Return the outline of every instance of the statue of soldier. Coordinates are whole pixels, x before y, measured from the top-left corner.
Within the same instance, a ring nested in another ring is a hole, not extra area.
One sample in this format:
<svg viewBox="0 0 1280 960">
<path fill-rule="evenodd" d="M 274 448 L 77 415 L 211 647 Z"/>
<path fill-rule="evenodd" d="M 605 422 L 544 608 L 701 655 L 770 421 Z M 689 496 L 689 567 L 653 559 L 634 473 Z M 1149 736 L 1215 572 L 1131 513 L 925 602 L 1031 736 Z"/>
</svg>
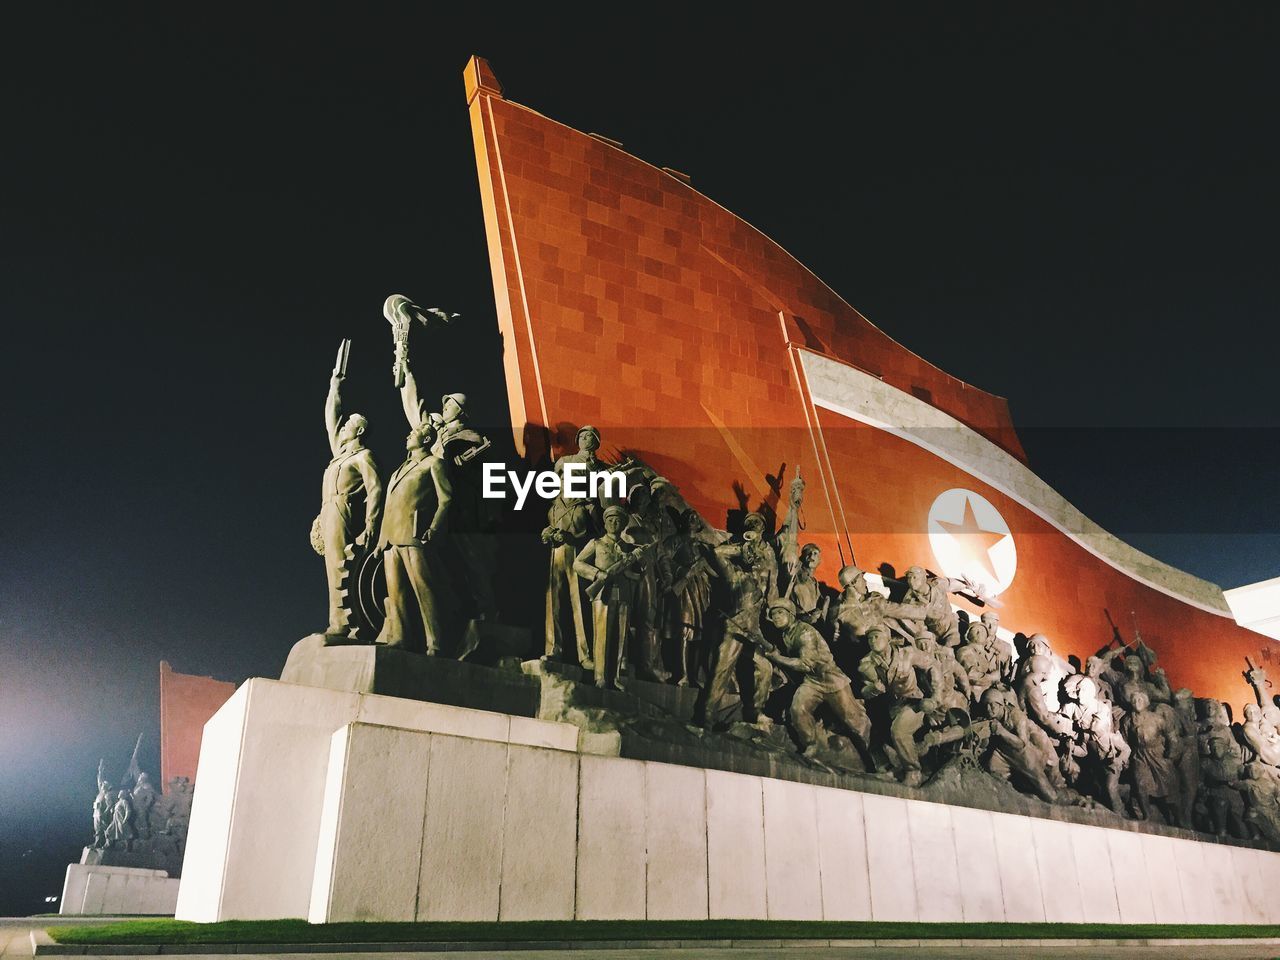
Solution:
<svg viewBox="0 0 1280 960">
<path fill-rule="evenodd" d="M 1149 703 L 1168 703 L 1171 699 L 1172 693 L 1162 668 L 1157 668 L 1149 680 L 1146 665 L 1141 657 L 1132 653 L 1123 658 L 1124 678 L 1115 689 L 1121 704 L 1127 710 L 1133 710 L 1133 698 L 1139 692 L 1146 694 Z"/>
<path fill-rule="evenodd" d="M 933 693 L 942 710 L 959 710 L 968 715 L 972 691 L 967 671 L 958 661 L 953 648 L 932 643 L 931 651 L 938 662 L 942 678 L 942 686 Z"/>
<path fill-rule="evenodd" d="M 1058 756 L 1057 742 L 1074 740 L 1077 735 L 1070 718 L 1060 715 L 1058 711 L 1059 704 L 1052 678 L 1054 669 L 1053 660 L 1042 654 L 1033 654 L 1020 664 L 1019 677 L 1015 691 L 1020 708 L 1033 722 L 1031 734 L 1036 751 L 1055 758 L 1054 768 L 1047 773 L 1055 788 L 1063 784 L 1062 774 L 1056 761 Z M 1053 687 L 1055 696 L 1051 702 L 1046 695 L 1046 687 Z M 1092 687 L 1089 692 L 1092 697 Z"/>
<path fill-rule="evenodd" d="M 1035 657 L 1042 658 L 1035 661 L 1042 669 L 1039 684 L 1044 702 L 1049 710 L 1054 711 L 1059 709 L 1061 688 L 1065 679 L 1076 671 L 1069 662 L 1054 651 L 1047 637 L 1039 632 L 1025 638 L 1025 655 L 1019 663 L 1016 671 L 1017 683 L 1019 683 Z M 1027 710 L 1034 720 L 1041 722 L 1033 711 Z"/>
<path fill-rule="evenodd" d="M 329 619 L 323 641 L 329 645 L 363 642 L 357 638 L 358 626 L 352 623 L 352 601 L 354 594 L 356 550 L 373 544 L 382 509 L 382 487 L 371 452 L 362 443 L 368 420 L 357 413 L 343 419 L 340 392 L 345 370 L 349 342 L 345 341 L 339 349 L 326 404 L 326 426 L 332 458 L 324 473 L 322 488 L 322 504 L 318 525 L 328 581 Z"/>
<path fill-rule="evenodd" d="M 1245 658 L 1249 669 L 1245 674 L 1245 678 L 1253 688 L 1257 703 L 1261 710 L 1261 724 L 1269 730 L 1280 736 L 1280 708 L 1267 690 L 1270 685 L 1265 672 L 1262 668 L 1255 667 L 1250 659 Z"/>
<path fill-rule="evenodd" d="M 773 668 L 763 651 L 769 646 L 761 631 L 761 618 L 766 598 L 756 571 L 738 565 L 744 558 L 743 544 L 729 544 L 714 547 L 712 556 L 726 585 L 729 600 L 711 682 L 708 689 L 704 710 L 704 725 L 710 729 L 719 718 L 734 688 L 738 661 L 745 647 L 751 647 L 753 662 L 753 689 L 749 704 L 746 695 L 741 696 L 744 720 L 768 727 L 772 723 L 763 711 L 773 685 Z"/>
<path fill-rule="evenodd" d="M 778 598 L 768 604 L 768 619 L 782 634 L 782 645 L 786 655 L 770 645 L 763 653 L 773 664 L 796 671 L 803 678 L 791 701 L 790 721 L 805 756 L 813 756 L 818 748 L 816 710 L 825 704 L 852 736 L 860 752 L 869 759 L 871 724 L 864 704 L 853 696 L 850 679 L 837 665 L 825 640 L 812 625 L 798 618 L 795 603 L 785 598 Z"/>
<path fill-rule="evenodd" d="M 987 626 L 981 622 L 970 623 L 965 635 L 967 641 L 956 650 L 955 657 L 966 673 L 974 701 L 980 700 L 984 692 L 991 687 L 1003 686 L 1011 670 L 1012 652 L 1003 641 L 993 640 Z"/>
<path fill-rule="evenodd" d="M 1047 756 L 1034 745 L 1032 724 L 1019 707 L 1016 696 L 1006 687 L 993 685 L 984 688 L 979 701 L 979 712 L 992 723 L 982 762 L 985 770 L 994 776 L 1015 785 L 1024 784 L 1043 800 L 1050 803 L 1058 802 L 1058 794 L 1046 774 L 1046 768 L 1056 765 L 1056 755 Z"/>
<path fill-rule="evenodd" d="M 1116 698 L 1111 683 L 1107 678 L 1110 672 L 1108 661 L 1102 656 L 1091 656 L 1086 660 L 1084 673 L 1093 681 L 1097 691 L 1097 696 L 1100 701 L 1114 707 Z"/>
<path fill-rule="evenodd" d="M 936 657 L 910 643 L 892 644 L 887 627 L 875 624 L 866 635 L 871 650 L 860 662 L 858 670 L 863 682 L 861 698 L 869 703 L 872 711 L 889 720 L 890 758 L 907 786 L 920 786 L 923 776 L 915 735 L 925 725 L 927 717 L 938 712 L 940 705 L 931 695 L 942 688 L 944 682 L 941 668 Z M 920 676 L 926 677 L 929 697 L 921 687 Z"/>
<path fill-rule="evenodd" d="M 1152 804 L 1156 805 L 1168 824 L 1181 827 L 1177 781 L 1176 762 L 1180 757 L 1180 739 L 1168 713 L 1151 707 L 1151 700 L 1145 691 L 1138 689 L 1131 692 L 1130 711 L 1121 719 L 1121 731 L 1130 747 L 1131 754 L 1128 766 L 1131 787 L 1130 802 L 1135 817 L 1140 820 L 1150 820 Z"/>
<path fill-rule="evenodd" d="M 709 529 L 699 514 L 686 506 L 680 513 L 681 530 L 671 555 L 672 583 L 666 606 L 669 632 L 681 643 L 681 676 L 677 685 L 697 687 L 701 686 L 700 678 L 708 671 L 706 639 L 704 629 L 712 597 L 711 577 L 715 574 L 706 554 L 714 547 L 707 540 Z M 656 487 L 664 497 L 670 485 Z"/>
<path fill-rule="evenodd" d="M 1188 688 L 1181 688 L 1175 692 L 1172 705 L 1173 717 L 1180 743 L 1176 764 L 1178 779 L 1178 795 L 1180 802 L 1180 816 L 1182 825 L 1189 828 L 1193 825 L 1194 811 L 1200 785 L 1200 765 L 1198 735 L 1194 696 Z"/>
<path fill-rule="evenodd" d="M 469 426 L 464 393 L 453 393 L 442 396 L 440 413 L 428 412 L 408 363 L 407 350 L 403 355 L 398 351 L 394 371 L 400 389 L 402 406 L 411 431 L 422 429 L 424 422 L 429 422 L 434 436 L 428 451 L 443 465 L 450 484 L 449 536 L 441 541 L 438 552 L 447 566 L 456 566 L 458 571 L 452 582 L 462 585 L 457 598 L 466 618 L 479 621 L 493 619 L 498 611 L 493 581 L 496 569 L 496 546 L 485 530 L 487 503 L 480 497 L 480 484 L 473 472 L 479 455 L 490 447 L 490 440 Z"/>
<path fill-rule="evenodd" d="M 105 775 L 105 761 L 100 759 L 97 776 L 97 792 L 93 805 L 93 818 L 94 836 L 93 847 L 97 849 L 104 849 L 107 844 L 107 834 L 111 822 L 112 812 L 115 801 L 115 793 Z"/>
<path fill-rule="evenodd" d="M 641 555 L 639 550 L 628 550 L 620 535 L 629 518 L 627 510 L 617 505 L 610 505 L 603 512 L 604 534 L 586 543 L 574 562 L 575 571 L 590 584 L 599 585 L 587 589 L 593 593 L 593 629 L 594 649 L 592 659 L 596 686 L 616 689 L 626 663 L 626 648 L 632 610 L 641 573 L 636 562 Z"/>
<path fill-rule="evenodd" d="M 799 619 L 810 624 L 822 623 L 826 618 L 831 592 L 829 587 L 816 578 L 816 571 L 821 563 L 821 549 L 816 543 L 808 543 L 801 548 L 798 567 L 794 576 L 787 585 L 786 596 L 793 601 Z"/>
<path fill-rule="evenodd" d="M 1268 765 L 1255 761 L 1245 765 L 1243 778 L 1240 782 L 1240 789 L 1246 804 L 1245 820 L 1270 844 L 1280 845 L 1280 772 Z"/>
<path fill-rule="evenodd" d="M 746 515 L 743 522 L 743 531 L 741 540 L 737 541 L 737 556 L 741 563 L 756 579 L 762 595 L 768 600 L 774 599 L 779 595 L 777 582 L 778 574 L 778 560 L 773 548 L 765 539 L 766 520 L 761 513 L 753 512 Z"/>
<path fill-rule="evenodd" d="M 546 600 L 545 659 L 560 660 L 567 645 L 575 649 L 580 666 L 587 671 L 594 670 L 589 634 L 584 616 L 580 580 L 573 567 L 579 550 L 598 533 L 600 522 L 600 506 L 596 500 L 588 497 L 565 497 L 563 483 L 561 491 L 550 504 L 546 525 L 541 534 L 542 542 L 551 547 L 551 553 Z M 603 466 L 597 455 L 601 438 L 600 431 L 587 424 L 577 431 L 577 452 L 560 456 L 553 468 L 563 478 L 567 464 L 584 464 L 587 478 Z M 572 629 L 572 644 L 565 636 Z"/>
<path fill-rule="evenodd" d="M 1241 780 L 1244 770 L 1240 747 L 1233 736 L 1224 704 L 1212 700 L 1209 704 L 1209 715 L 1201 724 L 1199 739 L 1200 752 L 1201 798 L 1210 830 L 1218 835 L 1245 838 L 1248 832 L 1244 822 L 1245 804 L 1241 791 Z"/>
<path fill-rule="evenodd" d="M 1241 735 L 1252 753 L 1255 760 L 1272 767 L 1280 767 L 1280 734 L 1265 719 L 1262 708 L 1256 704 L 1250 703 L 1244 707 L 1244 721 L 1241 726 Z"/>
<path fill-rule="evenodd" d="M 1056 667 L 1050 657 L 1040 653 L 1033 653 L 1020 664 L 1020 676 L 1017 682 L 1017 692 L 1020 705 L 1030 718 L 1050 735 L 1060 738 L 1070 738 L 1073 732 L 1070 723 L 1059 714 L 1059 692 L 1062 684 L 1056 677 Z"/>
<path fill-rule="evenodd" d="M 639 673 L 646 679 L 661 683 L 668 681 L 671 676 L 662 663 L 662 639 L 659 628 L 665 623 L 663 604 L 672 583 L 671 550 L 675 537 L 674 519 L 653 497 L 648 482 L 642 480 L 628 489 L 627 502 L 630 516 L 621 536 L 623 541 L 634 546 L 649 546 L 638 566 L 639 576 L 633 613 L 633 628 L 637 640 Z"/>
<path fill-rule="evenodd" d="M 133 813 L 129 792 L 123 789 L 118 792 L 112 811 L 112 820 L 106 831 L 106 843 L 108 847 L 127 847 L 130 839 L 134 836 Z"/>
<path fill-rule="evenodd" d="M 831 610 L 833 645 L 853 643 L 859 659 L 867 653 L 866 638 L 872 626 L 890 626 L 890 620 L 924 620 L 925 608 L 890 601 L 886 596 L 869 588 L 863 571 L 849 564 L 839 571 L 838 578 L 842 591 Z"/>
<path fill-rule="evenodd" d="M 1073 674 L 1063 682 L 1063 693 L 1066 701 L 1062 706 L 1061 719 L 1066 722 L 1070 738 L 1070 755 L 1076 775 L 1073 782 L 1078 787 L 1080 780 L 1077 761 L 1084 760 L 1088 764 L 1101 800 L 1116 814 L 1123 812 L 1119 788 L 1120 777 L 1129 761 L 1130 749 L 1124 738 L 1114 727 L 1114 717 L 1110 706 L 1097 698 L 1097 688 L 1092 679 L 1082 674 Z"/>
<path fill-rule="evenodd" d="M 949 600 L 949 594 L 958 590 L 971 589 L 966 582 L 942 577 L 930 579 L 924 569 L 918 566 L 912 566 L 906 571 L 905 578 L 908 589 L 902 601 L 907 604 L 920 606 L 925 610 L 924 625 L 934 636 L 939 644 L 956 647 L 961 641 L 958 617 Z"/>
<path fill-rule="evenodd" d="M 395 470 L 387 486 L 385 510 L 378 547 L 382 552 L 387 593 L 386 618 L 376 642 L 392 647 L 438 656 L 444 636 L 444 601 L 447 577 L 437 543 L 446 528 L 452 500 L 452 487 L 448 469 L 439 455 L 433 452 L 436 431 L 430 419 L 422 417 L 406 438 L 406 460 Z"/>
<path fill-rule="evenodd" d="M 138 837 L 145 840 L 151 837 L 153 831 L 152 820 L 152 812 L 156 805 L 158 795 L 147 773 L 141 772 L 136 783 L 131 792 L 131 802 L 133 807 L 135 830 Z"/>
</svg>

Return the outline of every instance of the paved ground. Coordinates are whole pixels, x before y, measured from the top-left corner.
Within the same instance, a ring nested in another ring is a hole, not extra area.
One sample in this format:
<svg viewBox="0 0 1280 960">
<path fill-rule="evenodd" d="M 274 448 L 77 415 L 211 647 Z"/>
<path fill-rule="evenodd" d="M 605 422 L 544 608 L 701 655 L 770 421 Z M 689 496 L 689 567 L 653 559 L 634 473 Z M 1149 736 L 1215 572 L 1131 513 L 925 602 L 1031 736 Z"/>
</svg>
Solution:
<svg viewBox="0 0 1280 960">
<path fill-rule="evenodd" d="M 42 929 L 46 926 L 86 923 L 110 922 L 119 918 L 95 918 L 53 917 L 49 918 L 0 918 L 0 958 L 7 960 L 12 957 L 32 957 L 32 951 L 30 935 L 32 929 Z"/>
<path fill-rule="evenodd" d="M 1174 960 L 1270 960 L 1280 955 L 1280 946 L 1099 947 L 887 947 L 815 948 L 811 947 L 727 948 L 686 948 L 667 950 L 646 949 L 556 952 L 546 951 L 459 952 L 447 955 L 468 960 L 550 960 L 554 957 L 571 957 L 577 960 L 772 960 L 782 957 L 792 960 L 984 960 L 1057 960 L 1062 957 L 1095 960 L 1136 960 L 1150 958 Z M 245 960 L 409 960 L 447 956 L 439 953 L 379 953 L 281 954 L 235 954 Z M 228 954 L 185 955 L 183 960 L 227 960 Z M 118 954 L 110 960 L 124 960 Z"/>
<path fill-rule="evenodd" d="M 1023 944 L 1003 947 L 923 946 L 793 947 L 767 946 L 744 948 L 697 948 L 548 951 L 465 951 L 453 955 L 468 960 L 547 960 L 568 955 L 579 960 L 772 960 L 783 957 L 794 960 L 982 960 L 1057 960 L 1062 957 L 1095 960 L 1273 960 L 1280 957 L 1280 945 L 1272 944 L 1157 946 L 1101 946 L 1054 947 Z M 114 918 L 0 918 L 0 958 L 31 957 L 30 931 L 54 924 L 101 923 Z M 374 953 L 285 954 L 235 954 L 246 960 L 421 960 L 442 954 L 382 952 Z M 229 960 L 226 953 L 183 956 L 183 960 Z"/>
</svg>

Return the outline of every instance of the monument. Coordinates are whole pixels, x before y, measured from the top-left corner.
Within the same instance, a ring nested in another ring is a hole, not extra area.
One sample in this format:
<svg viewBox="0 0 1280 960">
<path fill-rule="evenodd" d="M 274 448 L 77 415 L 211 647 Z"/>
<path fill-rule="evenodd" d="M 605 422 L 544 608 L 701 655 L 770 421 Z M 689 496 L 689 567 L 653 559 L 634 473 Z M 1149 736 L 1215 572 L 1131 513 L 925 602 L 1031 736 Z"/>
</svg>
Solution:
<svg viewBox="0 0 1280 960">
<path fill-rule="evenodd" d="M 63 915 L 126 914 L 166 915 L 174 913 L 184 853 L 203 726 L 236 689 L 234 683 L 174 671 L 168 662 L 160 661 L 160 784 L 138 766 L 141 734 L 122 779 L 114 784 L 108 776 L 105 758 L 98 763 L 96 792 L 92 796 L 92 840 L 83 850 L 79 861 L 68 866 L 58 910 Z"/>
<path fill-rule="evenodd" d="M 1114 922 L 1277 922 L 1280 875 L 1280 713 L 1265 670 L 1275 643 L 1233 621 L 1221 590 L 1141 555 L 1088 522 L 1030 471 L 1003 401 L 952 379 L 887 338 L 768 239 L 694 190 L 687 178 L 505 100 L 488 64 L 474 58 L 465 71 L 517 452 L 537 479 L 541 562 L 507 573 L 546 591 L 538 623 L 510 623 L 496 567 L 503 517 L 484 510 L 480 468 L 495 446 L 467 422 L 466 384 L 418 384 L 411 359 L 438 320 L 472 322 L 393 294 L 385 303 L 393 378 L 409 423 L 405 462 L 384 477 L 361 439 L 382 426 L 339 412 L 347 363 L 367 361 L 377 316 L 339 349 L 325 412 L 331 456 L 313 539 L 327 572 L 328 623 L 293 646 L 280 679 L 251 678 L 206 725 L 177 909 L 178 919 L 459 920 L 734 918 Z M 617 476 L 597 493 L 574 496 L 567 481 L 573 472 Z M 1131 613 L 1131 633 L 1117 628 L 1111 611 Z"/>
</svg>

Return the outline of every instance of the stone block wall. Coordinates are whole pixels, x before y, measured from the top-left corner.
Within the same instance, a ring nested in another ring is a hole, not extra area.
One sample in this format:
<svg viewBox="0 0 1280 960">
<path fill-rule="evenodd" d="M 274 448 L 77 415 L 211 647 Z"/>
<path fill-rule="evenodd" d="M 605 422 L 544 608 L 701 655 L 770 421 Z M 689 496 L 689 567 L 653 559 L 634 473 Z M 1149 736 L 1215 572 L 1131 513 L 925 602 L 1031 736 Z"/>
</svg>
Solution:
<svg viewBox="0 0 1280 960">
<path fill-rule="evenodd" d="M 1280 902 L 1264 894 L 1280 886 L 1280 854 L 1248 848 L 1019 816 L 735 773 L 577 752 L 577 728 L 507 715 L 259 680 L 248 681 L 209 724 L 202 749 L 200 780 L 177 908 L 178 919 L 454 920 L 771 918 L 775 919 L 1280 923 Z"/>
</svg>

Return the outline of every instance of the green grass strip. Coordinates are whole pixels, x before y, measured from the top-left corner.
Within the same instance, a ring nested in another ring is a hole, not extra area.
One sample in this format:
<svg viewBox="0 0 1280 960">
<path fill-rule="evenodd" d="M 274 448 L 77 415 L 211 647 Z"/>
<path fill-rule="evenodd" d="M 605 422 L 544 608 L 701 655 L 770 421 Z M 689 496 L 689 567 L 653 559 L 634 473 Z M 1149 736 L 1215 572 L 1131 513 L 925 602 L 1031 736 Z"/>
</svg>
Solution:
<svg viewBox="0 0 1280 960">
<path fill-rule="evenodd" d="M 1280 938 L 1280 925 L 994 923 L 933 923 L 751 920 L 650 921 L 421 922 L 417 923 L 361 922 L 310 924 L 302 920 L 233 921 L 203 924 L 164 919 L 143 919 L 104 924 L 51 927 L 47 933 L 62 944 L 188 944 L 369 943 L 509 941 L 727 940 L 822 939 L 1095 939 Z"/>
</svg>

